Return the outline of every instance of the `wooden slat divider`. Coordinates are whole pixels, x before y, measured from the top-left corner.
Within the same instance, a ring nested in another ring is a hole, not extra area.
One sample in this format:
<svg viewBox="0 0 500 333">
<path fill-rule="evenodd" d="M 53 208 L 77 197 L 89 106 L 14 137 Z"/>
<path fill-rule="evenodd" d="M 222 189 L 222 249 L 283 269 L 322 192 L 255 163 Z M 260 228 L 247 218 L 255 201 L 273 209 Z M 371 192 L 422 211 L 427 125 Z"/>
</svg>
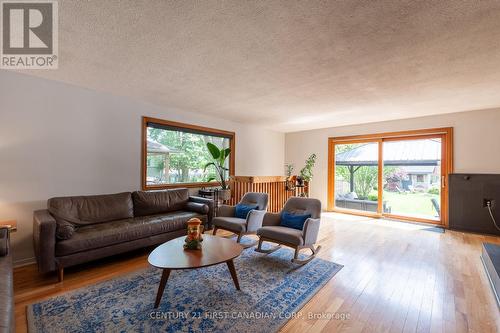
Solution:
<svg viewBox="0 0 500 333">
<path fill-rule="evenodd" d="M 231 199 L 226 204 L 233 205 L 237 204 L 245 193 L 250 192 L 261 192 L 269 194 L 268 212 L 279 212 L 283 207 L 287 199 L 293 196 L 299 196 L 307 190 L 307 186 L 302 188 L 297 188 L 291 191 L 286 190 L 286 177 L 282 176 L 237 176 L 231 177 L 230 186 L 231 184 L 232 195 Z"/>
</svg>

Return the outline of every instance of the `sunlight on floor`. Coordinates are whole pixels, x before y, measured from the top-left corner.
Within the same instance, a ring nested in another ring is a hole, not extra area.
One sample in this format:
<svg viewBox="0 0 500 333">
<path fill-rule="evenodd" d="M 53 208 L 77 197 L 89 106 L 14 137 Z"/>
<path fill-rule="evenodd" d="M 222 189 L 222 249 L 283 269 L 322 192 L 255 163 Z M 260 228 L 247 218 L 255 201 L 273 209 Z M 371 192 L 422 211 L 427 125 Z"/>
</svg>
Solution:
<svg viewBox="0 0 500 333">
<path fill-rule="evenodd" d="M 351 221 L 386 227 L 405 230 L 425 230 L 434 227 L 431 225 L 422 224 L 415 222 L 416 223 L 384 219 L 377 219 L 366 217 L 347 214 L 327 212 L 323 212 L 322 217 L 329 219 Z"/>
</svg>

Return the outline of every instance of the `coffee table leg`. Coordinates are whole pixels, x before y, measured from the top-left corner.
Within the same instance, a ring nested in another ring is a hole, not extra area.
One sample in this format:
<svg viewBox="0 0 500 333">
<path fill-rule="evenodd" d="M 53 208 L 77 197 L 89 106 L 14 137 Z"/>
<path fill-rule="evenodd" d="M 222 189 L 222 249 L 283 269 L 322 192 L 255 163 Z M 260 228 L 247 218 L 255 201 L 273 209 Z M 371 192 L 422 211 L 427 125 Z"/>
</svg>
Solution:
<svg viewBox="0 0 500 333">
<path fill-rule="evenodd" d="M 170 274 L 171 269 L 164 269 L 162 273 L 162 275 L 156 298 L 155 304 L 154 308 L 158 308 L 159 304 L 160 304 L 163 293 L 168 279 Z"/>
<path fill-rule="evenodd" d="M 228 267 L 232 277 L 234 283 L 237 290 L 240 290 L 240 288 L 236 271 L 234 265 L 232 258 L 231 260 L 226 261 Z"/>
</svg>

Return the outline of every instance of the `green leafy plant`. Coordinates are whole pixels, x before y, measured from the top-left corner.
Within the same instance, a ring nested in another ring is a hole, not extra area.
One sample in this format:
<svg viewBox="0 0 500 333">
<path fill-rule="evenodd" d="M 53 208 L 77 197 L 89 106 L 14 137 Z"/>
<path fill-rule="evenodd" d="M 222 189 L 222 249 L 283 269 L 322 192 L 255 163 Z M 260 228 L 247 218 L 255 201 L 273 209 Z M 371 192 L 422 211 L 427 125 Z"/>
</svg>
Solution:
<svg viewBox="0 0 500 333">
<path fill-rule="evenodd" d="M 428 191 L 429 194 L 439 195 L 440 193 L 440 192 L 439 188 L 437 188 L 433 187 L 435 188 L 430 188 Z"/>
<path fill-rule="evenodd" d="M 312 170 L 315 164 L 316 160 L 316 154 L 311 154 L 307 159 L 305 163 L 305 165 L 300 171 L 300 172 L 299 176 L 305 181 L 310 182 L 313 177 L 313 175 Z"/>
<path fill-rule="evenodd" d="M 292 176 L 292 173 L 294 169 L 294 165 L 292 164 L 285 164 L 285 173 L 288 178 Z"/>
<path fill-rule="evenodd" d="M 207 175 L 201 172 L 206 164 L 212 160 L 210 153 L 207 148 L 206 142 L 211 142 L 222 147 L 224 143 L 229 144 L 229 139 L 214 137 L 209 137 L 199 134 L 154 128 L 148 128 L 148 138 L 156 142 L 160 143 L 174 151 L 168 155 L 167 166 L 169 172 L 168 178 L 164 180 L 168 183 L 182 183 L 201 182 L 206 181 Z M 164 160 L 163 156 L 148 155 L 148 166 L 152 167 L 156 167 L 159 160 Z M 210 167 L 210 174 L 216 174 Z"/>
<path fill-rule="evenodd" d="M 226 175 L 229 169 L 225 167 L 225 163 L 231 152 L 231 148 L 219 148 L 212 143 L 208 142 L 206 145 L 208 149 L 213 160 L 212 162 L 208 162 L 204 168 L 204 172 L 208 167 L 212 167 L 216 170 L 217 177 L 211 176 L 206 180 L 209 182 L 215 180 L 217 180 L 223 190 L 229 189 L 229 184 L 228 186 Z"/>
</svg>

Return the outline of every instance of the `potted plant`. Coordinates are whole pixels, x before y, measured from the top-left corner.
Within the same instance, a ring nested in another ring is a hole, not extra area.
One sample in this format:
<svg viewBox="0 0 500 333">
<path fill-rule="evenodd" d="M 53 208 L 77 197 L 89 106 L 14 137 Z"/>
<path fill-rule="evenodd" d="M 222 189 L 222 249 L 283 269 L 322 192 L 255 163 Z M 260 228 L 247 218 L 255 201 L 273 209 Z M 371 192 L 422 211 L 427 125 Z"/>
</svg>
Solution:
<svg viewBox="0 0 500 333">
<path fill-rule="evenodd" d="M 219 148 L 212 143 L 208 142 L 206 145 L 210 154 L 213 159 L 213 161 L 206 164 L 204 168 L 204 172 L 210 166 L 214 168 L 217 176 L 210 176 L 207 181 L 217 180 L 221 188 L 218 192 L 219 194 L 219 198 L 224 201 L 231 199 L 231 191 L 227 179 L 227 173 L 229 169 L 225 167 L 225 163 L 231 152 L 231 148 Z"/>
<path fill-rule="evenodd" d="M 299 176 L 297 176 L 297 184 L 300 188 L 305 186 L 304 182 L 310 182 L 312 179 L 313 175 L 312 170 L 315 164 L 316 160 L 316 154 L 311 154 L 307 159 L 305 163 L 305 165 L 300 171 Z M 305 195 L 308 196 L 307 192 Z"/>
<path fill-rule="evenodd" d="M 286 190 L 291 191 L 295 190 L 295 177 L 292 177 L 293 169 L 294 171 L 294 165 L 292 164 L 285 164 L 285 168 L 286 180 L 285 185 L 286 183 Z"/>
<path fill-rule="evenodd" d="M 315 164 L 316 160 L 316 154 L 311 154 L 308 158 L 305 163 L 305 165 L 300 171 L 299 176 L 302 180 L 303 181 L 307 181 L 307 182 L 311 181 L 311 180 L 313 176 L 312 170 Z"/>
</svg>

